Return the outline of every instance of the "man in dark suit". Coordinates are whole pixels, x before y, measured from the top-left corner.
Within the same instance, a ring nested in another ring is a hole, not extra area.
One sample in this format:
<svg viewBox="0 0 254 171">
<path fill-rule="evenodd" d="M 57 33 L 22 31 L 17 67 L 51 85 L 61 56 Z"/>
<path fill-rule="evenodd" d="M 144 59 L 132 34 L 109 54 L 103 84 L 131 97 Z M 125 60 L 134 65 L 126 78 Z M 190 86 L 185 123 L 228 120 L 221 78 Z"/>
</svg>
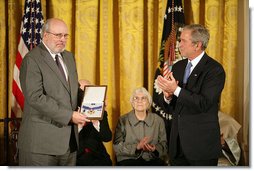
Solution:
<svg viewBox="0 0 254 171">
<path fill-rule="evenodd" d="M 73 54 L 65 50 L 65 47 L 68 36 L 68 30 L 66 24 L 60 19 L 53 18 L 46 21 L 42 30 L 42 43 L 28 53 L 23 60 L 20 70 L 20 79 L 21 85 L 25 98 L 25 105 L 18 139 L 19 159 L 19 164 L 24 166 L 33 165 L 49 166 L 60 165 L 76 165 L 76 156 L 78 145 L 78 133 L 77 124 L 83 124 L 87 121 L 86 117 L 77 111 L 77 103 L 79 91 L 82 92 L 79 86 L 76 66 Z"/>
<path fill-rule="evenodd" d="M 210 35 L 207 29 L 201 25 L 193 24 L 184 27 L 180 37 L 180 51 L 182 56 L 188 58 L 183 60 L 182 60 L 173 65 L 171 73 L 165 79 L 161 76 L 158 77 L 158 85 L 163 91 L 166 104 L 173 103 L 174 109 L 169 147 L 169 151 L 171 160 L 171 165 L 180 166 L 213 166 L 217 165 L 219 157 L 221 153 L 220 132 L 218 117 L 219 102 L 222 90 L 223 90 L 225 81 L 225 72 L 222 66 L 204 52 L 208 44 Z"/>
</svg>

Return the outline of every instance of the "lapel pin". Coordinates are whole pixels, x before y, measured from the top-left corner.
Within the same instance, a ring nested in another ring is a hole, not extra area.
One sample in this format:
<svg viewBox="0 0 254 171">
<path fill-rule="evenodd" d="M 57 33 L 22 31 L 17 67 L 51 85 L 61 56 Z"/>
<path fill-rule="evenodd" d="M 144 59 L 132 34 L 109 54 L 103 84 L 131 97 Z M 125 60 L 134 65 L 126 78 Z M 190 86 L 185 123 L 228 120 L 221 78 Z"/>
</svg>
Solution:
<svg viewBox="0 0 254 171">
<path fill-rule="evenodd" d="M 197 74 L 194 74 L 195 77 L 197 77 Z"/>
</svg>

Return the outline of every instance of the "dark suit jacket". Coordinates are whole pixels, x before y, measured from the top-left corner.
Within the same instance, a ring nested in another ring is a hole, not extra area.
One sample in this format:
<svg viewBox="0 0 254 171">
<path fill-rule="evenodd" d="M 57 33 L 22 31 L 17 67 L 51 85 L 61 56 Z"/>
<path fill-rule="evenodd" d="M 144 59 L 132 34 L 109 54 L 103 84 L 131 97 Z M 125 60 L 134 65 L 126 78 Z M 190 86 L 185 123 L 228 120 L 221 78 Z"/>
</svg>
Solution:
<svg viewBox="0 0 254 171">
<path fill-rule="evenodd" d="M 55 155 L 62 155 L 68 151 L 71 132 L 71 125 L 69 122 L 71 119 L 73 111 L 77 108 L 78 89 L 79 89 L 77 72 L 74 57 L 71 52 L 64 51 L 62 54 L 63 60 L 67 67 L 68 71 L 69 83 L 66 82 L 60 72 L 55 62 L 45 47 L 42 43 L 30 51 L 23 60 L 20 70 L 20 80 L 23 93 L 25 97 L 25 102 L 21 125 L 18 140 L 18 148 L 22 150 L 37 153 Z M 78 133 L 77 126 L 74 124 L 75 138 L 78 143 Z"/>
<path fill-rule="evenodd" d="M 109 155 L 108 154 L 105 147 L 104 148 L 103 142 L 107 142 L 111 140 L 112 138 L 112 133 L 108 124 L 107 113 L 105 110 L 103 118 L 100 122 L 100 132 L 97 131 L 94 127 L 92 123 L 87 123 L 80 132 L 79 135 L 79 141 L 80 147 L 78 151 L 77 158 L 77 165 L 90 166 L 112 165 L 112 162 Z"/>
<path fill-rule="evenodd" d="M 221 65 L 205 53 L 204 55 L 192 72 L 188 80 L 186 87 L 182 89 L 178 97 L 174 96 L 171 102 L 174 107 L 174 112 L 173 116 L 171 134 L 169 148 L 171 159 L 175 158 L 177 146 L 177 139 L 178 133 L 182 148 L 182 149 L 186 157 L 191 160 L 206 160 L 218 158 L 221 154 L 220 135 L 220 131 L 218 117 L 219 102 L 221 93 L 224 87 L 225 79 L 225 71 Z M 177 62 L 172 69 L 175 79 L 179 81 L 179 86 L 183 88 L 183 81 L 184 73 L 188 60 L 187 59 Z"/>
</svg>

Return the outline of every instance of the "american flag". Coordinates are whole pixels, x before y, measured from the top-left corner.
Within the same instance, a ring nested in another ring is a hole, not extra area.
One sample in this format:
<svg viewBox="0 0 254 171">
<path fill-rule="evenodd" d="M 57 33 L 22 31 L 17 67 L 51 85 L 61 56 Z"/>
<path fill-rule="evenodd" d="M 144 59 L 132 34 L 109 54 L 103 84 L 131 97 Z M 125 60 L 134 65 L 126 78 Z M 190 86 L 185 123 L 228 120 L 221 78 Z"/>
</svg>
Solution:
<svg viewBox="0 0 254 171">
<path fill-rule="evenodd" d="M 26 0 L 25 2 L 24 13 L 21 24 L 20 34 L 19 38 L 18 51 L 16 57 L 16 62 L 14 66 L 14 72 L 12 86 L 12 95 L 11 118 L 17 118 L 22 116 L 22 113 L 24 105 L 24 96 L 21 89 L 19 77 L 20 67 L 23 59 L 26 54 L 32 49 L 38 45 L 41 41 L 41 32 L 43 24 L 44 24 L 40 0 Z M 11 127 L 15 127 L 11 129 L 18 129 L 19 125 L 17 122 L 11 122 Z"/>
</svg>

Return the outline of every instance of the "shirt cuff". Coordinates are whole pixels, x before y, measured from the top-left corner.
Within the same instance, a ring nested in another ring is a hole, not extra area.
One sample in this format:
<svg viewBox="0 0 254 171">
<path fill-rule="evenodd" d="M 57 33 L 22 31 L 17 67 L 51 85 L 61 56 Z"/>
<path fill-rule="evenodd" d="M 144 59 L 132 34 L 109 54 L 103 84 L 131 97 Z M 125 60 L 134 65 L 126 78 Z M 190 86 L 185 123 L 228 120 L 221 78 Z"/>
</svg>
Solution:
<svg viewBox="0 0 254 171">
<path fill-rule="evenodd" d="M 80 132 L 83 128 L 84 127 L 78 127 L 78 132 Z"/>
<path fill-rule="evenodd" d="M 168 104 L 171 102 L 172 98 L 171 96 L 168 100 L 164 95 L 164 101 Z"/>
<path fill-rule="evenodd" d="M 99 132 L 100 132 L 100 121 L 99 121 L 95 124 L 93 123 L 94 128 Z"/>
<path fill-rule="evenodd" d="M 181 89 L 179 86 L 178 86 L 174 92 L 174 95 L 178 97 L 180 93 Z"/>
</svg>

